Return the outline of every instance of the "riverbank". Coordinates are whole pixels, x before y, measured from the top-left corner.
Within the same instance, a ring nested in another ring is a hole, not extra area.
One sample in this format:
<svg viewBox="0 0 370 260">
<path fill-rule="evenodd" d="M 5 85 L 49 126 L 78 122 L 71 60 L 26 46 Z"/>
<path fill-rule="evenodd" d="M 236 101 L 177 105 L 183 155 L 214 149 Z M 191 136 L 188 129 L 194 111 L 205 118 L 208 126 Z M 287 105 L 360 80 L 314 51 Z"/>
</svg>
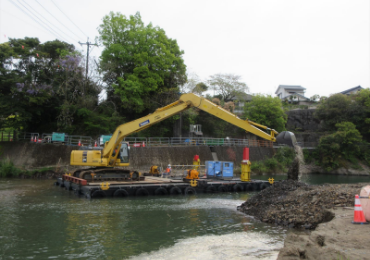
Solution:
<svg viewBox="0 0 370 260">
<path fill-rule="evenodd" d="M 370 225 L 359 225 L 351 224 L 353 217 L 353 209 L 347 209 L 342 208 L 329 211 L 335 216 L 330 222 L 319 224 L 317 228 L 312 232 L 299 234 L 291 232 L 287 236 L 284 243 L 284 247 L 280 251 L 277 259 L 280 260 L 307 259 L 323 260 L 332 259 L 349 259 L 353 260 L 358 259 L 369 259 L 369 251 L 368 234 L 370 230 Z"/>
<path fill-rule="evenodd" d="M 312 232 L 307 231 L 299 234 L 292 232 L 287 236 L 284 244 L 284 248 L 280 251 L 278 259 L 282 260 L 295 259 L 366 259 L 364 252 L 368 251 L 367 235 L 370 230 L 370 225 L 355 225 L 351 224 L 353 217 L 353 208 L 355 195 L 360 193 L 361 188 L 367 184 L 343 184 L 309 185 L 300 182 L 288 180 L 276 182 L 274 185 L 262 191 L 249 199 L 237 209 L 264 222 L 275 224 L 301 230 L 311 230 Z"/>
</svg>

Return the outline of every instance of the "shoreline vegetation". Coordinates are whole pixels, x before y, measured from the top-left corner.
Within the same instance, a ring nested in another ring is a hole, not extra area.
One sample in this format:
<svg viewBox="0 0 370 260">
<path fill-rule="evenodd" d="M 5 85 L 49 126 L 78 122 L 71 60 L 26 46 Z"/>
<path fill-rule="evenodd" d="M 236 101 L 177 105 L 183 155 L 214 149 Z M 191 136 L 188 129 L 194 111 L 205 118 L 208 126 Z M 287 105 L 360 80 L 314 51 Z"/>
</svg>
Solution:
<svg viewBox="0 0 370 260">
<path fill-rule="evenodd" d="M 53 167 L 43 167 L 36 169 L 23 169 L 16 167 L 12 161 L 8 158 L 5 159 L 1 161 L 0 162 L 0 178 L 19 178 L 23 179 L 30 178 L 38 178 L 42 179 L 49 178 L 55 178 L 62 175 L 63 174 L 58 167 L 59 166 Z"/>
</svg>

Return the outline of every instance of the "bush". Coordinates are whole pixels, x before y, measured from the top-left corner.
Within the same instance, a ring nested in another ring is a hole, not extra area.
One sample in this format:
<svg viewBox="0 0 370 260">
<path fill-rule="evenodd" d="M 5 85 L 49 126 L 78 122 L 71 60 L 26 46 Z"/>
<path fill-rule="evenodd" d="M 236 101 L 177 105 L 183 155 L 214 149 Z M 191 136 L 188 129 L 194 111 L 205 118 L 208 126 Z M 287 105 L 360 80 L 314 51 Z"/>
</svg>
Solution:
<svg viewBox="0 0 370 260">
<path fill-rule="evenodd" d="M 251 171 L 255 173 L 260 174 L 264 173 L 268 171 L 267 167 L 264 165 L 263 161 L 259 161 L 261 162 L 255 162 L 251 164 Z"/>
<path fill-rule="evenodd" d="M 314 150 L 313 152 L 308 150 L 309 149 L 303 149 L 303 153 L 305 162 L 309 164 L 315 161 L 316 159 L 316 153 Z"/>
<path fill-rule="evenodd" d="M 21 172 L 21 170 L 15 167 L 12 161 L 11 162 L 9 158 L 0 162 L 0 177 L 7 177 L 18 176 Z"/>
<path fill-rule="evenodd" d="M 361 135 L 353 123 L 349 122 L 344 122 L 336 124 L 338 131 L 332 134 L 321 137 L 319 144 L 317 148 L 317 155 L 320 166 L 321 166 L 328 171 L 337 169 L 337 168 L 341 167 L 340 161 L 344 159 L 351 162 L 355 160 L 355 158 L 361 157 L 360 144 L 364 143 Z"/>
<path fill-rule="evenodd" d="M 251 168 L 251 172 L 259 174 L 266 173 L 272 173 L 282 171 L 287 171 L 287 169 L 291 164 L 293 162 L 295 155 L 295 150 L 289 147 L 282 147 L 284 148 L 279 148 L 276 153 L 272 158 L 268 158 L 262 161 L 256 162 L 252 162 Z"/>
</svg>

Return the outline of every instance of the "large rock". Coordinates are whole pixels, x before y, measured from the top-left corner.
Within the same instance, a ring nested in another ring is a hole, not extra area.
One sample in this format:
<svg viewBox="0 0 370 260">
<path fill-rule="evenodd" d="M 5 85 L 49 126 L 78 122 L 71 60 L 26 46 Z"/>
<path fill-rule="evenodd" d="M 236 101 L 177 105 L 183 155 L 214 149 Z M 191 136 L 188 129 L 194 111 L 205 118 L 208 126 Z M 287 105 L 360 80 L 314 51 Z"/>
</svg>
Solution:
<svg viewBox="0 0 370 260">
<path fill-rule="evenodd" d="M 314 117 L 314 113 L 316 109 L 301 109 L 297 110 L 292 110 L 287 112 L 288 117 L 287 124 L 287 129 L 288 129 L 294 132 L 299 131 L 297 132 L 312 131 L 319 131 L 323 128 L 322 127 L 319 120 Z"/>
</svg>

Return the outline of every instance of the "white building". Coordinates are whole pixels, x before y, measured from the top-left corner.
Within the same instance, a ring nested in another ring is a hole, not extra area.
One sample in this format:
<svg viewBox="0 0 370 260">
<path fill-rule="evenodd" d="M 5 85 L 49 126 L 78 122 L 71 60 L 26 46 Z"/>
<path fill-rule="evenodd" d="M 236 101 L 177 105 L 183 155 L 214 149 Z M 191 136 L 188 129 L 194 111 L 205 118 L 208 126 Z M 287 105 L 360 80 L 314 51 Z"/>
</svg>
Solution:
<svg viewBox="0 0 370 260">
<path fill-rule="evenodd" d="M 284 100 L 296 102 L 301 102 L 310 101 L 310 99 L 304 96 L 305 92 L 306 89 L 301 86 L 297 85 L 279 85 L 275 93 L 281 100 Z"/>
</svg>

